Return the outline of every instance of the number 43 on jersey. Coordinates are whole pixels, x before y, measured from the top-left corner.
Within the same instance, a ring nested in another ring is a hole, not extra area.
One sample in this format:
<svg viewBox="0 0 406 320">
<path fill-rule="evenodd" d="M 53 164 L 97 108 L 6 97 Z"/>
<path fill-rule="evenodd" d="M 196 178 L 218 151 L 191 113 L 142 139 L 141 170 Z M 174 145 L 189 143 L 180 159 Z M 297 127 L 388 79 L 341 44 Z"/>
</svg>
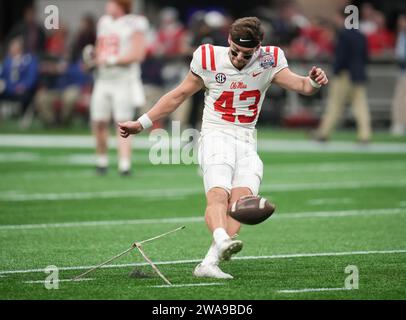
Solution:
<svg viewBox="0 0 406 320">
<path fill-rule="evenodd" d="M 222 119 L 231 122 L 235 122 L 237 117 L 240 123 L 250 123 L 256 120 L 258 109 L 258 104 L 260 100 L 261 94 L 259 90 L 253 90 L 249 91 L 244 91 L 238 96 L 239 101 L 244 101 L 250 98 L 255 98 L 253 104 L 248 106 L 248 110 L 252 111 L 252 116 L 242 115 L 236 115 L 236 109 L 233 105 L 234 101 L 234 91 L 224 91 L 214 103 L 214 109 L 222 114 Z"/>
</svg>

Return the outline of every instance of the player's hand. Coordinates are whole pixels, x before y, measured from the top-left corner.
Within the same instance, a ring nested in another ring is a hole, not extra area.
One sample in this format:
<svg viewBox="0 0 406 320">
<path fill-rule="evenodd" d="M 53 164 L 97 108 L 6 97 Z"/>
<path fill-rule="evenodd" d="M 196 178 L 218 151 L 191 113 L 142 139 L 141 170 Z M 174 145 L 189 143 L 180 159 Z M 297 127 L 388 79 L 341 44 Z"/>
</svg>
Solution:
<svg viewBox="0 0 406 320">
<path fill-rule="evenodd" d="M 313 66 L 311 70 L 309 72 L 309 77 L 314 81 L 320 85 L 325 85 L 328 83 L 328 79 L 326 74 L 323 69 Z"/>
<path fill-rule="evenodd" d="M 121 137 L 126 138 L 131 134 L 136 134 L 140 133 L 143 129 L 143 128 L 139 121 L 128 121 L 124 122 L 119 122 L 118 124 L 120 135 Z"/>
</svg>

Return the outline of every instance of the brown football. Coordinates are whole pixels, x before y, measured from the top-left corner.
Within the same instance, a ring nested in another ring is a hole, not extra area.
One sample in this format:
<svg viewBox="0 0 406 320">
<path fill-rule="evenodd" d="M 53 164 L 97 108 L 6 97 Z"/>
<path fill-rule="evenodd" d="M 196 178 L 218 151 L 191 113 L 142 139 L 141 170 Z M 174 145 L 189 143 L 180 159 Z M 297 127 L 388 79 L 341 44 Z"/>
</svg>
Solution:
<svg viewBox="0 0 406 320">
<path fill-rule="evenodd" d="M 271 216 L 275 210 L 275 205 L 271 204 L 268 200 L 262 197 L 250 195 L 242 197 L 233 204 L 229 213 L 230 216 L 236 220 L 244 224 L 253 225 L 258 224 L 262 222 Z"/>
</svg>

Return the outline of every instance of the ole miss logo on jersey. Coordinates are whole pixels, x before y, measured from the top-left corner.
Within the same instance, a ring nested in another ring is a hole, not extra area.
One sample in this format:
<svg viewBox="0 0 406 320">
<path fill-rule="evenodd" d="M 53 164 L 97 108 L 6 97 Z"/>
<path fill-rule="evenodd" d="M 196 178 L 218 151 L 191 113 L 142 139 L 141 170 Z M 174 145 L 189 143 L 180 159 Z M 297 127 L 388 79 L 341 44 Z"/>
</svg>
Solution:
<svg viewBox="0 0 406 320">
<path fill-rule="evenodd" d="M 217 73 L 215 77 L 215 79 L 218 83 L 222 84 L 225 83 L 226 79 L 226 75 L 223 73 Z"/>
<path fill-rule="evenodd" d="M 240 81 L 233 81 L 230 86 L 230 89 L 246 89 L 247 87 L 247 86 L 244 82 Z"/>
</svg>

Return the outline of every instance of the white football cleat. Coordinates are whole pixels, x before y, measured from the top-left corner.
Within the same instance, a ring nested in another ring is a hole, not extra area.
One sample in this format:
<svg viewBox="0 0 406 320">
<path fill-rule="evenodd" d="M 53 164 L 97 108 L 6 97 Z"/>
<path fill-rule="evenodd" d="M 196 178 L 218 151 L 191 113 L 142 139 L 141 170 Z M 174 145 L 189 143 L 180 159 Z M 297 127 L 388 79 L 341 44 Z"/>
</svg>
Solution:
<svg viewBox="0 0 406 320">
<path fill-rule="evenodd" d="M 218 266 L 214 264 L 210 264 L 204 265 L 200 263 L 196 267 L 193 272 L 194 277 L 204 277 L 222 279 L 233 279 L 233 276 L 222 271 Z"/>
<path fill-rule="evenodd" d="M 239 240 L 235 240 L 230 238 L 225 240 L 218 244 L 216 244 L 218 253 L 219 259 L 223 261 L 229 261 L 232 255 L 237 253 L 241 250 L 243 246 L 243 242 Z"/>
</svg>

